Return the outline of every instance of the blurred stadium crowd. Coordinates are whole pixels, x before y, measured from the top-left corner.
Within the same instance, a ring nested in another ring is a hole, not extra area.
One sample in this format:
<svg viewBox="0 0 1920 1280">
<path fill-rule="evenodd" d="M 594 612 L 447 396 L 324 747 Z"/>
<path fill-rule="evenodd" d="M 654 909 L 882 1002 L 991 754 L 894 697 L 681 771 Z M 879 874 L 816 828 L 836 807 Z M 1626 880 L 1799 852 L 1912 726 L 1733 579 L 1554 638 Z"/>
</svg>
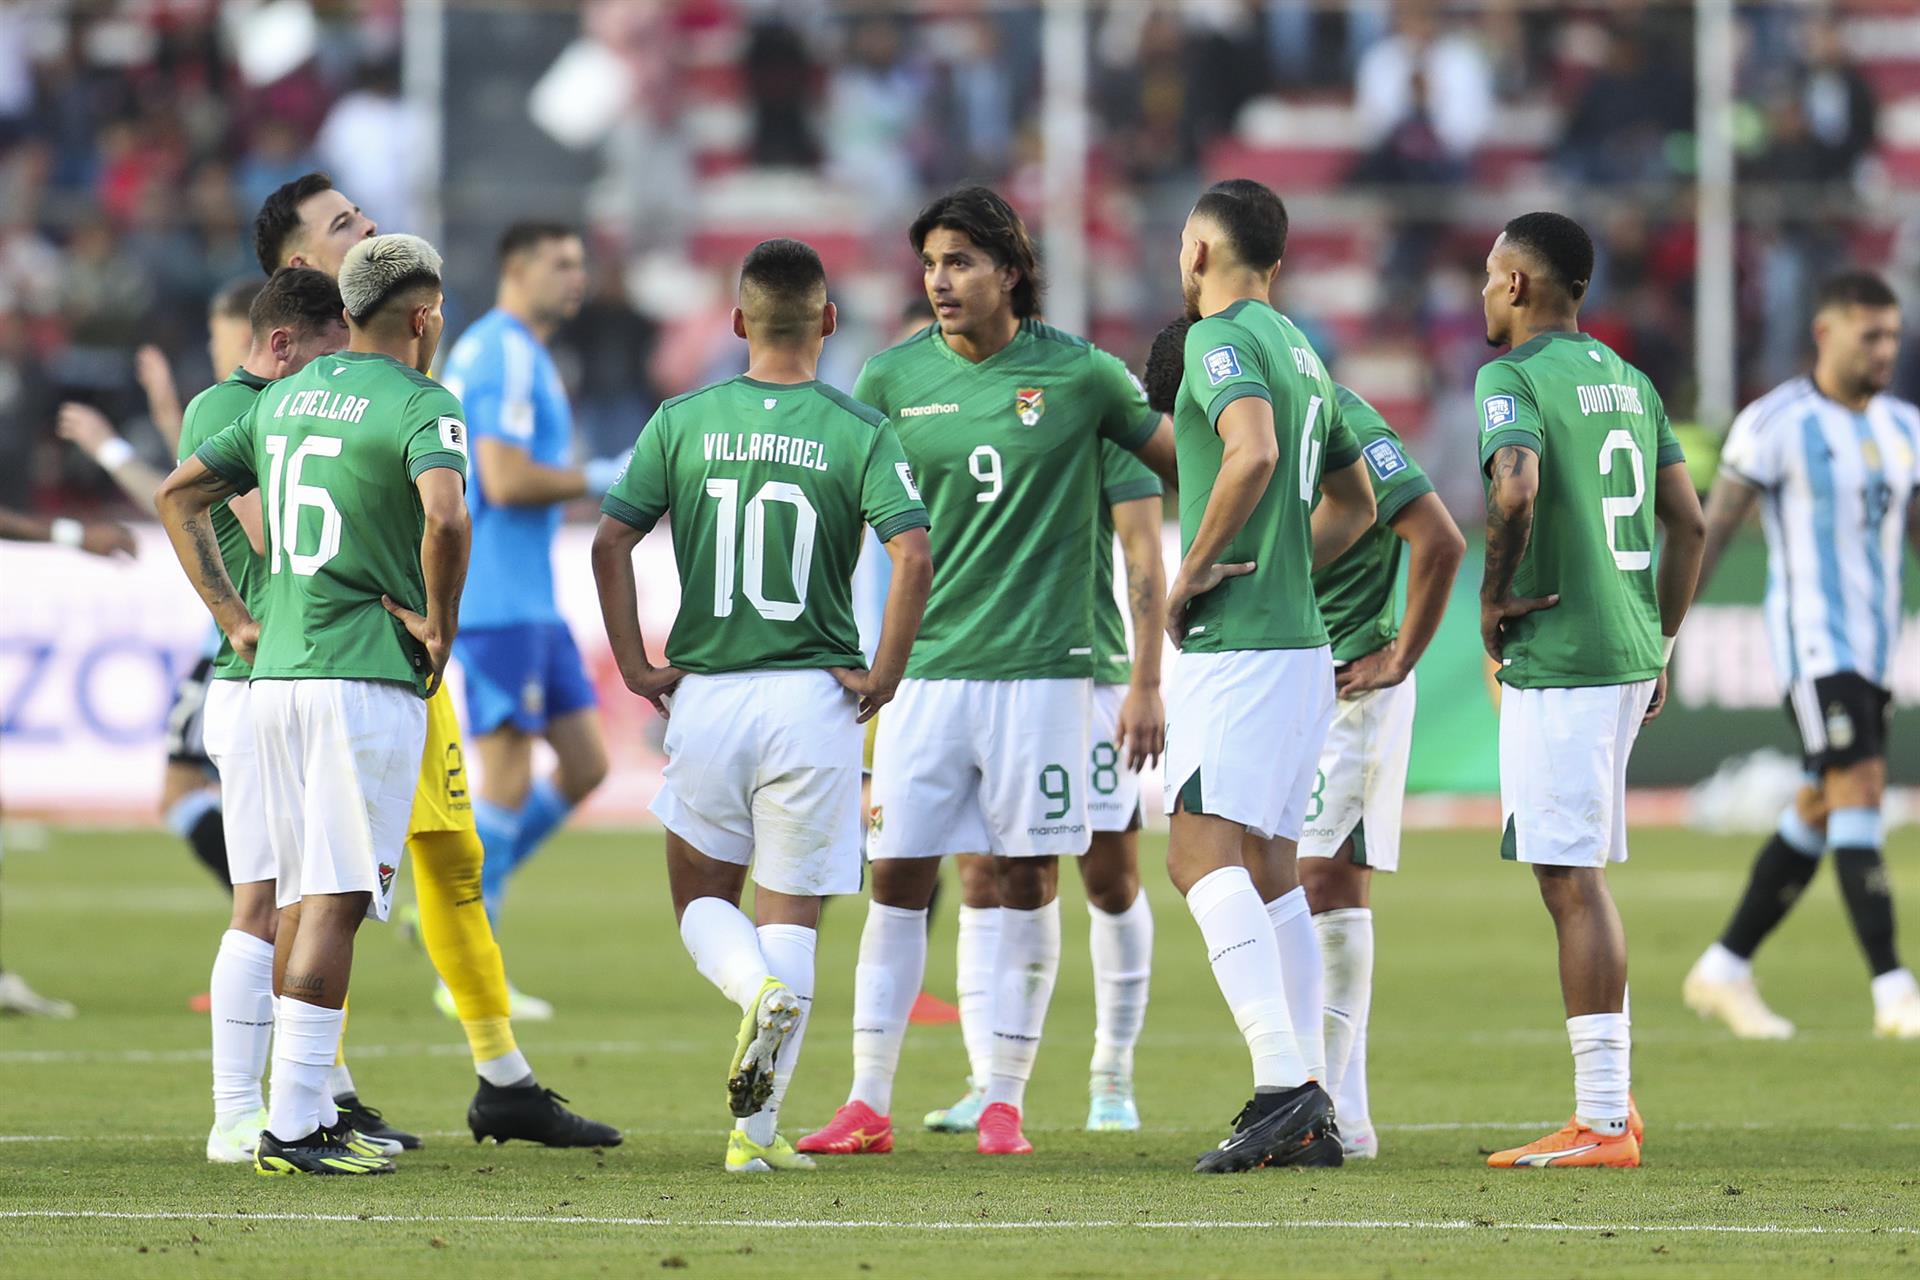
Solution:
<svg viewBox="0 0 1920 1280">
<path fill-rule="evenodd" d="M 401 0 L 219 5 L 210 0 L 27 1 L 0 6 L 0 504 L 60 512 L 113 504 L 112 483 L 53 431 L 62 401 L 97 404 L 158 464 L 166 449 L 147 423 L 146 385 L 169 373 L 184 399 L 215 377 L 204 350 L 205 301 L 226 280 L 258 271 L 247 236 L 253 209 L 282 180 L 322 167 L 384 227 L 436 234 L 448 254 L 450 335 L 491 303 L 494 238 L 516 216 L 566 217 L 585 227 L 595 258 L 589 304 L 557 344 L 589 454 L 623 450 L 657 399 L 733 371 L 745 356 L 722 322 L 739 253 L 770 233 L 802 235 L 826 257 L 844 318 L 824 375 L 844 385 L 915 309 L 919 275 L 901 231 L 920 199 L 963 176 L 999 184 L 1041 229 L 1042 7 L 991 0 L 603 0 L 582 5 L 448 0 L 428 97 L 402 92 L 411 18 Z M 1384 0 L 1090 0 L 1089 336 L 1132 361 L 1178 302 L 1174 234 L 1200 182 L 1242 173 L 1281 190 L 1295 218 L 1281 298 L 1337 368 L 1413 439 L 1458 426 L 1484 348 L 1478 290 L 1489 231 L 1522 206 L 1564 207 L 1595 226 L 1603 253 L 1587 325 L 1651 375 L 1680 419 L 1692 405 L 1694 22 L 1690 4 Z M 1875 266 L 1909 294 L 1920 259 L 1920 14 L 1909 0 L 1739 5 L 1739 373 L 1743 397 L 1773 385 L 1801 361 L 1811 283 L 1842 261 Z M 1471 516 L 1480 506 L 1469 450 L 1425 451 L 1448 504 Z M 1920 356 L 1896 389 L 1920 393 Z"/>
</svg>

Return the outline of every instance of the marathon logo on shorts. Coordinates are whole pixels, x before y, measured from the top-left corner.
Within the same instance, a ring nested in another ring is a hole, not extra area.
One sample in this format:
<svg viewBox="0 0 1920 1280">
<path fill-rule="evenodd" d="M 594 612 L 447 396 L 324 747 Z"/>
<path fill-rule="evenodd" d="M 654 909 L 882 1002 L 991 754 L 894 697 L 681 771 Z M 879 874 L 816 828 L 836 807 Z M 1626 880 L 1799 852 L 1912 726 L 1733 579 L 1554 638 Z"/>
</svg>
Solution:
<svg viewBox="0 0 1920 1280">
<path fill-rule="evenodd" d="M 1235 348 L 1229 344 L 1209 350 L 1203 357 L 1203 364 L 1212 385 L 1218 385 L 1227 379 L 1240 376 L 1242 371 Z"/>
<path fill-rule="evenodd" d="M 1405 457 L 1391 439 L 1381 438 L 1369 444 L 1363 452 L 1376 477 L 1384 481 L 1407 468 Z"/>
<path fill-rule="evenodd" d="M 1516 421 L 1517 415 L 1515 398 L 1511 395 L 1496 395 L 1487 398 L 1484 403 L 1485 431 L 1490 432 Z"/>
<path fill-rule="evenodd" d="M 1056 823 L 1058 824 L 1030 825 L 1026 832 L 1031 836 L 1076 835 L 1086 832 L 1085 823 Z"/>
</svg>

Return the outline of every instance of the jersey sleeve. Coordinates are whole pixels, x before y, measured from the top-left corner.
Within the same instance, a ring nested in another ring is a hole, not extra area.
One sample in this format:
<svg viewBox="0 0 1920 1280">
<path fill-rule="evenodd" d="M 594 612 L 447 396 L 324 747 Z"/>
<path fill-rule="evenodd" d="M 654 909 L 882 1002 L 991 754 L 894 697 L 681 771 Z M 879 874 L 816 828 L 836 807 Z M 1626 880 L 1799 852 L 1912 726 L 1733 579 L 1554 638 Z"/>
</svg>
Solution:
<svg viewBox="0 0 1920 1280">
<path fill-rule="evenodd" d="M 1189 329 L 1184 348 L 1183 377 L 1189 393 L 1206 414 L 1209 425 L 1216 429 L 1220 414 L 1235 400 L 1251 396 L 1272 402 L 1263 348 L 1240 327 L 1222 315 L 1201 319 Z"/>
<path fill-rule="evenodd" d="M 405 449 L 408 479 L 415 482 L 427 470 L 441 468 L 453 470 L 464 480 L 467 474 L 468 452 L 468 431 L 460 401 L 443 387 L 436 386 L 417 393 L 408 407 Z"/>
<path fill-rule="evenodd" d="M 891 415 L 892 407 L 886 403 L 883 378 L 876 368 L 876 361 L 870 359 L 864 363 L 854 383 L 851 394 L 855 400 L 884 414 Z"/>
<path fill-rule="evenodd" d="M 656 411 L 641 431 L 627 463 L 603 500 L 602 513 L 645 534 L 668 509 L 668 481 L 665 445 L 666 418 L 664 409 Z"/>
<path fill-rule="evenodd" d="M 249 410 L 210 438 L 192 454 L 205 466 L 242 493 L 258 488 L 255 466 L 255 455 L 252 420 L 254 414 Z"/>
<path fill-rule="evenodd" d="M 903 450 L 891 425 L 884 423 L 877 428 L 867 459 L 861 496 L 862 515 L 883 543 L 909 529 L 930 527 L 930 520 Z"/>
<path fill-rule="evenodd" d="M 1348 420 L 1336 385 L 1336 392 L 1328 401 L 1329 420 L 1326 440 L 1323 453 L 1322 473 L 1344 469 L 1351 465 L 1361 457 L 1361 443 L 1354 427 Z"/>
<path fill-rule="evenodd" d="M 482 347 L 468 350 L 459 365 L 460 396 L 473 434 L 496 439 L 527 449 L 533 442 L 535 426 L 534 396 L 536 361 L 532 340 L 519 333 L 501 330 L 491 359 Z"/>
<path fill-rule="evenodd" d="M 1648 391 L 1653 403 L 1656 426 L 1656 469 L 1678 464 L 1684 464 L 1686 460 L 1683 448 L 1679 442 L 1661 398 L 1649 385 Z"/>
<path fill-rule="evenodd" d="M 1099 433 L 1103 438 L 1128 450 L 1138 448 L 1152 435 L 1160 420 L 1161 414 L 1149 406 L 1144 386 L 1120 359 L 1096 347 L 1091 350 L 1091 383 L 1098 409 Z"/>
<path fill-rule="evenodd" d="M 1530 382 L 1512 361 L 1501 359 L 1483 365 L 1476 376 L 1475 393 L 1481 412 L 1480 465 L 1483 470 L 1498 449 L 1517 444 L 1538 454 L 1543 452 L 1544 428 Z"/>
<path fill-rule="evenodd" d="M 1750 406 L 1736 417 L 1724 442 L 1719 461 L 1719 469 L 1756 488 L 1767 489 L 1775 487 L 1782 477 L 1783 471 L 1774 434 L 1766 429 L 1766 417 L 1762 403 Z"/>
<path fill-rule="evenodd" d="M 1377 510 L 1376 524 L 1386 528 L 1414 499 L 1435 491 L 1431 480 L 1405 449 L 1380 413 L 1360 396 L 1341 386 L 1337 392 L 1343 422 L 1351 428 L 1358 442 L 1358 456 L 1366 462 L 1368 477 L 1375 495 Z"/>
<path fill-rule="evenodd" d="M 1144 498 L 1161 496 L 1164 490 L 1160 477 L 1128 450 L 1111 443 L 1103 443 L 1101 450 L 1101 464 L 1100 481 L 1103 499 L 1108 506 Z"/>
</svg>

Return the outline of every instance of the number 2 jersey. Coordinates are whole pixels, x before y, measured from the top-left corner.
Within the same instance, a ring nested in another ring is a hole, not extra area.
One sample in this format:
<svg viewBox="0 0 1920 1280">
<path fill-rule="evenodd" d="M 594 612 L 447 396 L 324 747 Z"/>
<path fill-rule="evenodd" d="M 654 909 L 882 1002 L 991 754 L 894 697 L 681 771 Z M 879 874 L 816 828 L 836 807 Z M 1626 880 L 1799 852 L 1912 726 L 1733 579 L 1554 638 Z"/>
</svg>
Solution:
<svg viewBox="0 0 1920 1280">
<path fill-rule="evenodd" d="M 910 678 L 995 680 L 1091 677 L 1095 671 L 1094 593 L 1091 574 L 1102 501 L 1101 441 L 1132 450 L 1150 437 L 1159 420 L 1138 383 L 1118 359 L 1078 338 L 1034 320 L 1024 320 L 1009 345 L 977 364 L 951 349 L 935 325 L 867 361 L 854 387 L 854 398 L 882 410 L 893 421 L 930 513 L 934 578 L 925 616 L 905 674 Z"/>
<path fill-rule="evenodd" d="M 852 576 L 867 524 L 882 541 L 929 522 L 900 444 L 884 415 L 821 383 L 775 384 L 739 376 L 664 402 L 642 430 L 625 469 L 602 503 L 603 514 L 645 533 L 669 511 L 682 600 L 665 649 L 670 664 L 693 673 L 865 666 L 852 609 Z"/>
<path fill-rule="evenodd" d="M 443 386 L 392 358 L 378 353 L 341 352 L 323 357 L 261 391 L 249 409 L 195 452 L 203 464 L 242 491 L 261 488 L 267 547 L 260 642 L 252 672 L 254 679 L 325 678 L 378 680 L 409 684 L 423 696 L 431 671 L 423 650 L 382 605 L 382 594 L 415 611 L 425 611 L 426 595 L 420 553 L 425 517 L 414 481 L 427 470 L 447 467 L 465 478 L 467 439 L 459 402 Z"/>
<path fill-rule="evenodd" d="M 1654 472 L 1685 460 L 1660 399 L 1648 379 L 1604 344 L 1583 333 L 1559 330 L 1539 335 L 1479 369 L 1475 394 L 1481 410 L 1480 462 L 1483 473 L 1499 448 L 1518 444 L 1539 455 L 1540 486 L 1534 505 L 1531 539 L 1511 585 L 1515 597 L 1561 596 L 1558 604 L 1517 619 L 1507 627 L 1501 682 L 1524 688 L 1623 684 L 1655 678 L 1664 664 L 1652 557 L 1655 543 Z"/>
</svg>

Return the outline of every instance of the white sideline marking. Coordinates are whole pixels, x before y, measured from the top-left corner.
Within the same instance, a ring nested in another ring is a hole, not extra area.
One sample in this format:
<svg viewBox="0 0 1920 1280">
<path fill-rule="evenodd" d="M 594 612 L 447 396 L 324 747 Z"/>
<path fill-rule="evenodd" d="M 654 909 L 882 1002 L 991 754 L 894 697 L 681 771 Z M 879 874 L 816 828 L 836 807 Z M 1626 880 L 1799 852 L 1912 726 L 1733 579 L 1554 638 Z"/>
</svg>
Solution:
<svg viewBox="0 0 1920 1280">
<path fill-rule="evenodd" d="M 1598 1234 L 1920 1235 L 1920 1227 L 1892 1226 L 1866 1227 L 1706 1224 L 1584 1224 L 1447 1220 L 1354 1220 L 1332 1219 L 1216 1220 L 1091 1220 L 1049 1219 L 1018 1221 L 937 1221 L 711 1218 L 681 1220 L 634 1217 L 503 1215 L 432 1215 L 214 1212 L 208 1213 L 89 1210 L 3 1210 L 0 1219 L 61 1219 L 159 1221 L 301 1222 L 411 1224 L 538 1225 L 653 1228 L 848 1229 L 926 1230 L 931 1231 L 1083 1230 L 1133 1228 L 1154 1230 L 1271 1229 L 1277 1226 L 1319 1230 L 1522 1231 Z"/>
</svg>

